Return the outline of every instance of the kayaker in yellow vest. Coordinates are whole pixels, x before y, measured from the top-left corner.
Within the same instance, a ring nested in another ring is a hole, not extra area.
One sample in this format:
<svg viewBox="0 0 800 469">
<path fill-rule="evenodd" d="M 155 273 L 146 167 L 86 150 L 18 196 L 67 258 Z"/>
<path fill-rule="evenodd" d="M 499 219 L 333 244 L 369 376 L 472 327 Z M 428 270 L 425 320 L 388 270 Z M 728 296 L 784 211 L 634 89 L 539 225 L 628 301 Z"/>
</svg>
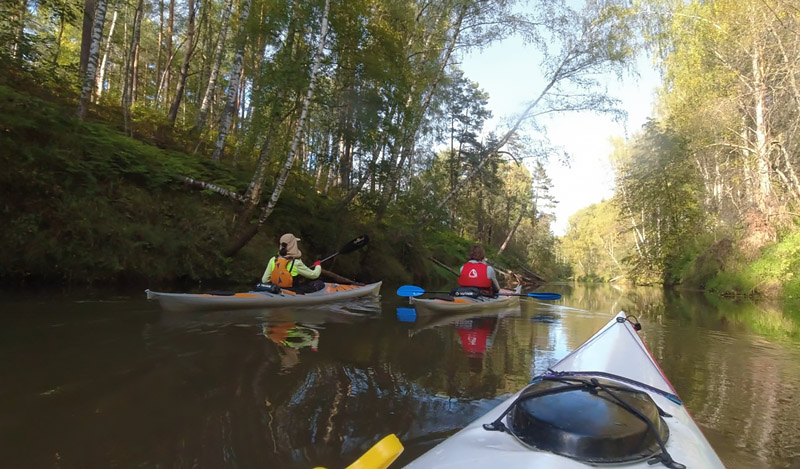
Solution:
<svg viewBox="0 0 800 469">
<path fill-rule="evenodd" d="M 320 261 L 315 262 L 312 269 L 306 266 L 300 258 L 302 254 L 297 245 L 300 240 L 290 233 L 281 235 L 278 255 L 270 259 L 262 278 L 262 283 L 272 283 L 297 293 L 308 293 L 324 289 L 324 282 L 318 279 L 321 273 Z"/>
</svg>

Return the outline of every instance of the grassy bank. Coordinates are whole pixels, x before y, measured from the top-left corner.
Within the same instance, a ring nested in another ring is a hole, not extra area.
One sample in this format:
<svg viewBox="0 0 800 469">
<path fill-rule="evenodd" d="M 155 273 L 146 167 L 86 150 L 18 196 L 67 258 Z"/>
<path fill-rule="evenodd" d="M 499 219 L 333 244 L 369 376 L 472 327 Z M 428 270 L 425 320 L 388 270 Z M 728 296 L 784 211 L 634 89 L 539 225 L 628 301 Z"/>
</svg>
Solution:
<svg viewBox="0 0 800 469">
<path fill-rule="evenodd" d="M 0 239 L 5 249 L 0 255 L 0 277 L 5 282 L 65 282 L 69 283 L 132 282 L 211 278 L 233 273 L 236 266 L 220 256 L 216 247 L 231 211 L 213 195 L 189 192 L 179 184 L 177 176 L 182 174 L 200 179 L 211 178 L 215 183 L 234 188 L 242 176 L 225 169 L 174 151 L 163 150 L 130 138 L 104 124 L 77 121 L 71 110 L 57 103 L 22 93 L 7 86 L 0 86 L 1 162 L 4 167 L 0 181 L 3 218 Z M 255 252 L 246 252 L 238 268 L 246 268 L 255 261 Z"/>
<path fill-rule="evenodd" d="M 176 150 L 180 145 L 164 145 L 172 150 L 127 137 L 111 124 L 76 120 L 73 100 L 59 101 L 58 96 L 33 95 L 0 82 L 0 162 L 5 168 L 0 174 L 0 206 L 4 223 L 0 224 L 0 282 L 7 285 L 66 284 L 123 284 L 149 286 L 219 282 L 248 285 L 258 279 L 282 232 L 292 231 L 303 239 L 301 246 L 307 261 L 335 252 L 342 243 L 365 232 L 372 238 L 365 249 L 336 259 L 324 267 L 359 281 L 387 280 L 393 283 L 417 282 L 432 283 L 453 282 L 452 275 L 429 260 L 429 256 L 453 266 L 461 265 L 471 243 L 444 230 L 420 229 L 406 213 L 389 213 L 380 226 L 373 226 L 371 212 L 357 205 L 348 210 L 336 209 L 337 201 L 314 192 L 312 182 L 291 176 L 275 211 L 255 239 L 232 259 L 221 254 L 238 211 L 236 203 L 216 194 L 187 187 L 181 182 L 184 175 L 243 193 L 251 173 L 246 167 L 239 170 Z M 508 266 L 514 266 L 514 259 L 498 259 Z"/>
<path fill-rule="evenodd" d="M 701 288 L 725 296 L 758 296 L 772 298 L 779 298 L 800 303 L 800 232 L 786 233 L 778 242 L 763 247 L 757 256 L 748 258 L 736 246 L 735 242 L 728 240 L 718 241 L 697 256 L 684 272 L 683 285 L 690 288 Z"/>
</svg>

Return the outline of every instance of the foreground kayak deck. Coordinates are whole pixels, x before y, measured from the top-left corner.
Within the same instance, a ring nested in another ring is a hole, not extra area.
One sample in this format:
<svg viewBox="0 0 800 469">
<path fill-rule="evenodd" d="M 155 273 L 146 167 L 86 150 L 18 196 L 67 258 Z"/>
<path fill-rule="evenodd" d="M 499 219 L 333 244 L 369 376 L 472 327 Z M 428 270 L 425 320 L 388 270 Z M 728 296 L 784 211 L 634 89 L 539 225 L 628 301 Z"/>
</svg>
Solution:
<svg viewBox="0 0 800 469">
<path fill-rule="evenodd" d="M 491 309 L 512 307 L 519 304 L 519 296 L 504 296 L 503 293 L 517 295 L 521 293 L 521 285 L 514 290 L 501 289 L 498 297 L 480 297 L 476 298 L 462 297 L 458 297 L 450 299 L 436 298 L 418 298 L 414 297 L 410 298 L 410 303 L 414 305 L 418 310 L 433 312 L 444 312 L 451 313 L 481 311 Z"/>
<path fill-rule="evenodd" d="M 333 283 L 326 283 L 325 288 L 316 292 L 304 294 L 298 294 L 285 290 L 277 294 L 265 292 L 255 292 L 237 293 L 230 295 L 175 293 L 154 292 L 149 289 L 145 291 L 149 300 L 157 300 L 164 311 L 188 311 L 211 310 L 244 309 L 293 306 L 304 306 L 337 302 L 367 296 L 378 296 L 382 282 L 364 285 L 344 285 Z"/>
<path fill-rule="evenodd" d="M 624 313 L 621 313 L 585 343 L 551 368 L 544 377 L 560 377 L 597 379 L 601 378 L 645 392 L 658 407 L 668 415 L 662 418 L 669 428 L 665 446 L 673 460 L 689 468 L 723 468 L 723 464 L 676 395 L 672 386 L 641 340 Z M 585 468 L 590 466 L 584 462 L 526 445 L 506 431 L 489 431 L 483 425 L 494 425 L 501 416 L 507 424 L 512 425 L 503 414 L 522 393 L 518 393 L 415 460 L 407 467 L 416 468 L 441 467 L 518 467 Z M 596 464 L 603 467 L 651 468 L 666 467 L 663 463 L 648 464 L 647 458 L 615 464 Z"/>
</svg>

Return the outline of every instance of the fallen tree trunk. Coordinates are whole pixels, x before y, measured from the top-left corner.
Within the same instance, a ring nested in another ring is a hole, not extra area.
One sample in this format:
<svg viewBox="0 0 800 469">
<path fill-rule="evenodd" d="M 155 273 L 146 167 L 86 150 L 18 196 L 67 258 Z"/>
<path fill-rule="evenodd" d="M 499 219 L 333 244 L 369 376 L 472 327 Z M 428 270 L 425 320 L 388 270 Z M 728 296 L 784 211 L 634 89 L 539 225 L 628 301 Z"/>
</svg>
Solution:
<svg viewBox="0 0 800 469">
<path fill-rule="evenodd" d="M 321 275 L 331 279 L 338 283 L 343 284 L 360 284 L 360 282 L 347 278 L 327 270 L 323 269 L 322 268 Z"/>
<path fill-rule="evenodd" d="M 439 266 L 445 269 L 457 277 L 461 274 L 440 261 L 430 256 L 426 257 Z"/>
</svg>

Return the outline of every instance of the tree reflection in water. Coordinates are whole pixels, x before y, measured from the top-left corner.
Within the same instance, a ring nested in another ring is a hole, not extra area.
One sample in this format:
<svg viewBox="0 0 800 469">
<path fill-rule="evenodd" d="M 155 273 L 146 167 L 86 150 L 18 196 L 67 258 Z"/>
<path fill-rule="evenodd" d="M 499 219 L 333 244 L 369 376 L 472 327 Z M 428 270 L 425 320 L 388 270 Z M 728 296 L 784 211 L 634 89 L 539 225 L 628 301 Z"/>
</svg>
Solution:
<svg viewBox="0 0 800 469">
<path fill-rule="evenodd" d="M 406 301 L 385 294 L 383 300 L 318 308 L 179 314 L 144 311 L 140 302 L 77 303 L 37 301 L 6 308 L 4 330 L 8 331 L 0 347 L 0 371 L 8 385 L 0 402 L 4 425 L 0 426 L 4 465 L 10 467 L 155 467 L 344 467 L 385 434 L 396 433 L 407 449 L 393 467 L 401 466 L 490 409 L 582 343 L 620 309 L 638 316 L 644 327 L 642 337 L 722 459 L 729 467 L 800 467 L 800 408 L 795 401 L 800 389 L 800 312 L 784 305 L 729 301 L 690 292 L 668 292 L 658 288 L 563 284 L 547 286 L 565 296 L 554 303 L 523 299 L 516 309 L 479 316 L 414 315 L 413 320 L 399 321 L 396 308 Z"/>
</svg>

